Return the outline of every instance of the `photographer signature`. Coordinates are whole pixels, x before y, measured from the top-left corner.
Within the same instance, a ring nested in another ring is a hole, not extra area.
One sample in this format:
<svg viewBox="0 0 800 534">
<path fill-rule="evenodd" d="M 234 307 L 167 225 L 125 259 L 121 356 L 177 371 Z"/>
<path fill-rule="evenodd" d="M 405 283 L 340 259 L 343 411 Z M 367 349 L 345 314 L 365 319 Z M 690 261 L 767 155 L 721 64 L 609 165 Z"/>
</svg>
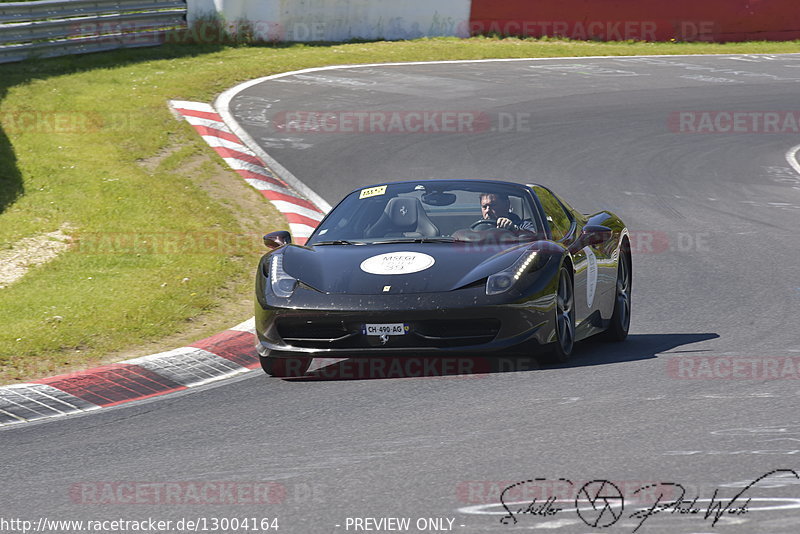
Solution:
<svg viewBox="0 0 800 534">
<path fill-rule="evenodd" d="M 700 495 L 688 499 L 685 486 L 674 482 L 659 482 L 638 487 L 632 493 L 632 497 L 647 495 L 655 500 L 652 504 L 638 508 L 626 517 L 640 520 L 632 532 L 636 533 L 650 517 L 664 513 L 695 516 L 711 522 L 712 528 L 725 516 L 746 515 L 751 499 L 747 493 L 762 480 L 778 475 L 800 479 L 798 472 L 791 469 L 776 469 L 756 478 L 730 499 L 719 497 L 719 489 L 715 489 L 707 505 L 704 509 L 697 506 Z M 607 480 L 596 480 L 583 484 L 576 494 L 574 508 L 581 520 L 588 526 L 594 528 L 607 528 L 618 522 L 625 514 L 625 497 L 617 485 Z M 543 501 L 535 498 L 520 507 L 518 503 L 508 503 L 507 499 L 516 491 L 521 491 L 532 485 L 536 485 L 542 482 L 566 484 L 573 489 L 576 485 L 571 480 L 561 478 L 556 481 L 540 478 L 517 482 L 507 487 L 501 492 L 500 501 L 507 514 L 500 519 L 502 524 L 517 524 L 519 516 L 553 516 L 566 509 L 555 505 L 562 502 L 551 496 Z"/>
</svg>

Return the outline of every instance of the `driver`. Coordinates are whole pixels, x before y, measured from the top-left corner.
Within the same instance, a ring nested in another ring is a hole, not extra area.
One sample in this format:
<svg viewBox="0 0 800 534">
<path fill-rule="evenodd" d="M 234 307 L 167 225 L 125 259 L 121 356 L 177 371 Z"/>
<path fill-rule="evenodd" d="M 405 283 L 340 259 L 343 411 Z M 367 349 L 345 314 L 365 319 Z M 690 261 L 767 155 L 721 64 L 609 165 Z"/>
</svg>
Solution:
<svg viewBox="0 0 800 534">
<path fill-rule="evenodd" d="M 512 230 L 518 230 L 535 231 L 535 225 L 529 220 L 523 220 L 517 215 L 509 211 L 510 209 L 510 202 L 507 195 L 492 193 L 482 193 L 480 196 L 480 203 L 482 218 L 486 220 L 496 220 L 497 227 Z"/>
</svg>

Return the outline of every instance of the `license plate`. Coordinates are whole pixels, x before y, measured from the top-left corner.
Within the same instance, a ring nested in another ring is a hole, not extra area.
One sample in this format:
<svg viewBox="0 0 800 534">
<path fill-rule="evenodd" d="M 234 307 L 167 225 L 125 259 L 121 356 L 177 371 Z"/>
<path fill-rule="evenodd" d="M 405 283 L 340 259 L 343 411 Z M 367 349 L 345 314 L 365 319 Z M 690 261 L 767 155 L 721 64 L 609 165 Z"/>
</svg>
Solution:
<svg viewBox="0 0 800 534">
<path fill-rule="evenodd" d="M 381 335 L 405 335 L 408 330 L 408 325 L 401 323 L 393 323 L 389 324 L 365 324 L 362 332 L 366 335 L 380 336 Z"/>
</svg>

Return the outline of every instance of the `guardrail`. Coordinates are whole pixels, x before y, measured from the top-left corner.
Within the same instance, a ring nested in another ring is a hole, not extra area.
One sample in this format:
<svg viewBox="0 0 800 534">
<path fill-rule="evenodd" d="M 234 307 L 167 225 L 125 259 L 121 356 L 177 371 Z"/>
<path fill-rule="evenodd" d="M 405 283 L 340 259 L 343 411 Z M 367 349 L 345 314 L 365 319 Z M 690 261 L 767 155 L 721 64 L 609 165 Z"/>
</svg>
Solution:
<svg viewBox="0 0 800 534">
<path fill-rule="evenodd" d="M 0 3 L 0 63 L 19 61 L 27 59 L 104 51 L 113 49 L 161 45 L 169 32 L 186 29 L 187 0 L 45 0 L 31 2 Z"/>
</svg>

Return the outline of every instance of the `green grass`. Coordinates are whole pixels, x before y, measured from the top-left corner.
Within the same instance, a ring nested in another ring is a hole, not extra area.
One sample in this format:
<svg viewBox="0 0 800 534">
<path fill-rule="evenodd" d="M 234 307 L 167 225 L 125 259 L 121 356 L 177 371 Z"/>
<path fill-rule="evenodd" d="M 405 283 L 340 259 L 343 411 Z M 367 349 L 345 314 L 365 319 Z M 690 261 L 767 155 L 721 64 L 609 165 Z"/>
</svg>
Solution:
<svg viewBox="0 0 800 534">
<path fill-rule="evenodd" d="M 234 200 L 213 196 L 202 186 L 220 172 L 220 163 L 188 125 L 174 120 L 165 106 L 169 98 L 209 102 L 221 91 L 248 79 L 285 71 L 332 64 L 460 59 L 610 55 L 724 53 L 783 53 L 800 51 L 800 42 L 721 44 L 689 43 L 579 42 L 551 39 L 441 38 L 401 42 L 257 46 L 179 45 L 0 65 L 0 250 L 22 238 L 54 230 L 69 222 L 72 235 L 171 232 L 172 237 L 210 230 L 235 235 L 287 227 L 266 202 L 261 212 L 239 215 Z M 116 351 L 142 352 L 152 343 L 190 328 L 194 317 L 206 317 L 207 329 L 190 330 L 197 338 L 247 316 L 224 316 L 225 304 L 249 298 L 253 268 L 260 252 L 251 237 L 246 248 L 228 253 L 196 253 L 191 244 L 182 243 L 183 253 L 152 254 L 145 244 L 119 253 L 89 254 L 86 248 L 75 246 L 48 265 L 32 269 L 23 279 L 0 292 L 0 382 L 26 379 L 80 366 L 94 365 Z M 32 114 L 41 122 L 19 124 L 20 118 Z M 231 184 L 240 179 L 229 171 Z M 49 123 L 55 116 L 66 122 Z"/>
</svg>

